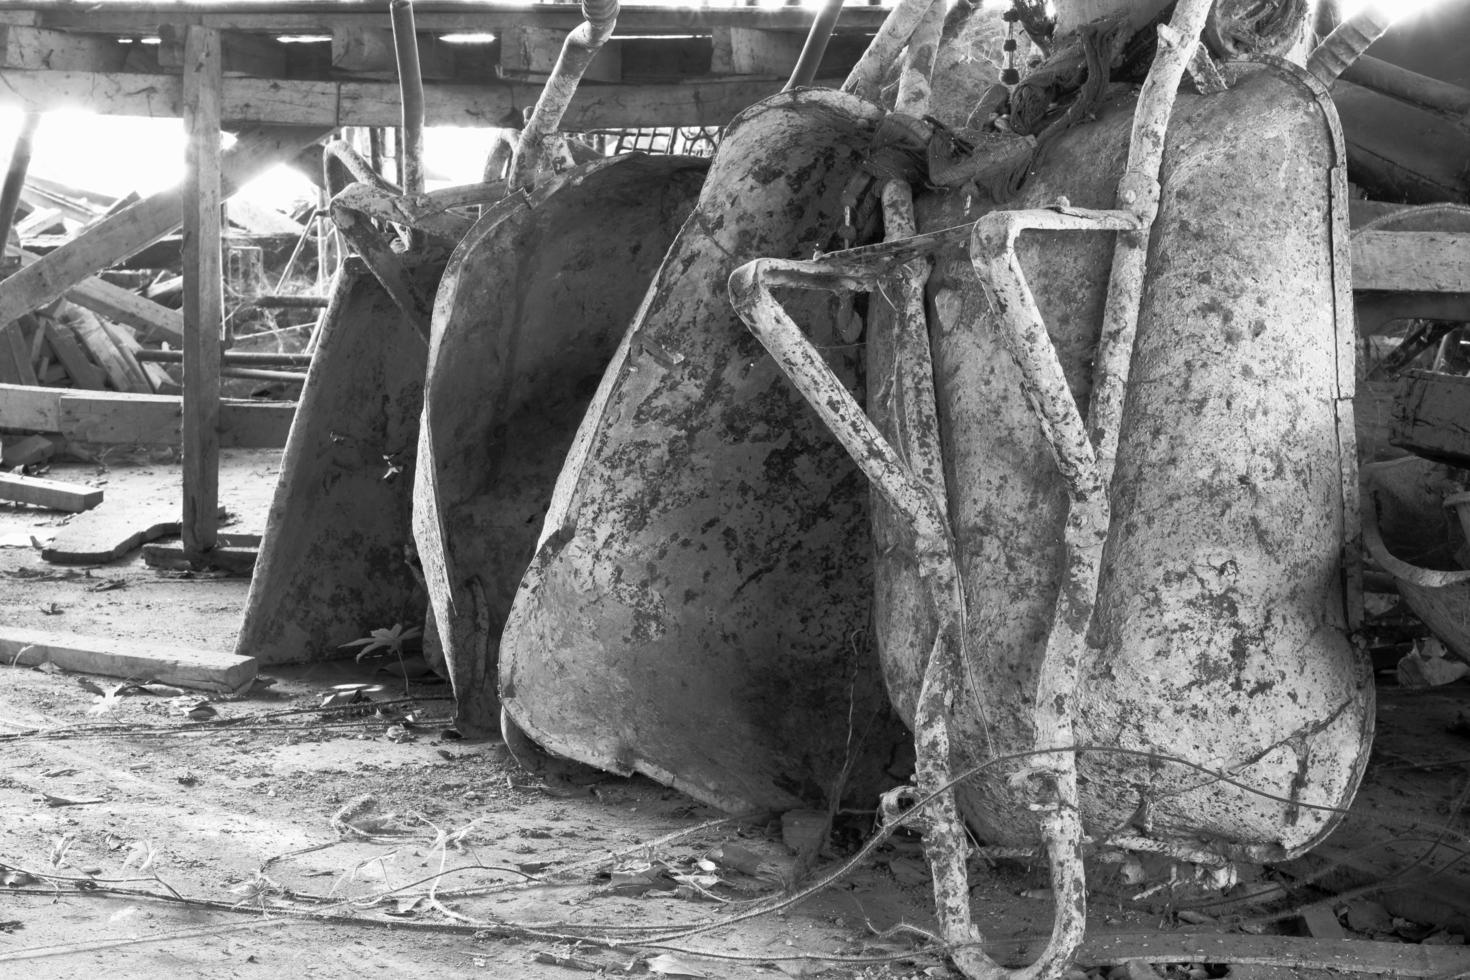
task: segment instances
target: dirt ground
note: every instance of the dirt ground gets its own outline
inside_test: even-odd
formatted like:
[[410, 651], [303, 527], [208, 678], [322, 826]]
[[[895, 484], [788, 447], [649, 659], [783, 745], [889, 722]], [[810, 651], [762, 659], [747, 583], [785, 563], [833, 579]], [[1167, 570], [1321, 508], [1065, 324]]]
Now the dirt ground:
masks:
[[[896, 836], [836, 882], [789, 908], [768, 907], [814, 880], [782, 838], [779, 819], [735, 821], [647, 780], [572, 772], [545, 779], [519, 769], [502, 744], [453, 738], [449, 686], [431, 675], [405, 681], [380, 661], [347, 661], [267, 672], [248, 693], [226, 696], [120, 686], [119, 680], [42, 669], [0, 668], [0, 976], [73, 977], [469, 976], [563, 978], [585, 973], [742, 978], [814, 974], [875, 978], [951, 976], [920, 935], [893, 927], [932, 928], [928, 875], [917, 838]], [[72, 570], [42, 562], [33, 543], [55, 533], [65, 517], [30, 508], [0, 506], [0, 623], [230, 650], [248, 589], [243, 579], [158, 572], [136, 558]], [[1290, 906], [1322, 901], [1327, 874], [1356, 868], [1347, 857], [1284, 871], [1245, 870], [1238, 890], [1262, 887], [1287, 901], [1288, 915], [1262, 915], [1252, 903], [1169, 890], [1142, 897], [1114, 865], [1096, 869], [1090, 922], [1093, 931], [1294, 932], [1301, 928]], [[1014, 955], [1036, 952], [1051, 924], [1045, 871], [1025, 863], [976, 864], [977, 925]], [[168, 454], [135, 453], [53, 467], [50, 477], [104, 486], [108, 508], [177, 500], [180, 471]], [[1451, 744], [1426, 768], [1420, 733], [1388, 740], [1390, 762], [1414, 757], [1386, 798], [1403, 830], [1406, 793], [1430, 793], [1432, 820], [1458, 822], [1459, 810], [1443, 811], [1463, 787], [1464, 761]], [[235, 532], [261, 531], [280, 454], [226, 452], [220, 490]], [[817, 859], [817, 875], [851, 853], [872, 828], [872, 814], [842, 814], [831, 844]], [[1441, 922], [1413, 923], [1384, 911], [1390, 926], [1358, 933], [1395, 942], [1457, 936]], [[576, 942], [570, 937], [643, 938], [655, 927], [674, 934], [698, 925], [707, 930], [633, 948]], [[1373, 820], [1339, 848], [1346, 855], [1382, 852]], [[1173, 980], [1264, 974], [1217, 966], [1172, 969]], [[347, 702], [356, 690], [372, 702], [321, 709], [325, 698]], [[1346, 922], [1365, 899], [1355, 897], [1332, 910]], [[1395, 872], [1361, 856], [1369, 879]], [[1422, 720], [1422, 701], [1393, 710]], [[1438, 707], [1454, 716], [1464, 688]], [[1332, 887], [1362, 888], [1350, 875]]]

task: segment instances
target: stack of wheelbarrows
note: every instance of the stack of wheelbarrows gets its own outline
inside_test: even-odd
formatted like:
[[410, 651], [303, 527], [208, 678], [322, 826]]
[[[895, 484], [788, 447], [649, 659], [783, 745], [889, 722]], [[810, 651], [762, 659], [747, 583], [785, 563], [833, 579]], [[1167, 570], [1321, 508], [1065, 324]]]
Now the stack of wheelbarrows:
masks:
[[[1319, 842], [1354, 796], [1375, 721], [1370, 666], [1348, 639], [1358, 617], [1354, 362], [1342, 137], [1324, 85], [1372, 39], [1374, 23], [1348, 22], [1302, 62], [1303, 17], [1276, 17], [1250, 59], [1197, 41], [1230, 35], [1204, 0], [1057, 28], [1046, 57], [1017, 85], [1019, 16], [902, 0], [840, 91], [796, 85], [745, 110], [726, 129], [712, 160], [627, 154], [554, 171], [556, 120], [590, 54], [611, 31], [616, 4], [591, 9], [525, 132], [508, 181], [461, 192], [399, 194], [362, 174], [333, 209], [364, 258], [343, 271], [289, 445], [239, 647], [331, 651], [371, 622], [411, 616], [427, 589], [430, 648], [443, 650], [465, 735], [491, 733], [614, 773], [642, 773], [728, 811], [780, 811], [858, 798], [926, 834], [942, 931], [967, 975], [993, 972], [969, 918], [967, 829], [984, 844], [1047, 849], [1058, 907], [1052, 942], [1032, 972], [1059, 974], [1083, 935], [1085, 855], [1126, 848], [1209, 864], [1289, 858]], [[918, 760], [911, 787], [892, 785], [895, 749], [911, 739]], [[1002, 64], [960, 55], [983, 40], [1003, 48]], [[414, 229], [395, 250], [377, 229], [389, 219]], [[479, 200], [478, 221], [449, 209]]]

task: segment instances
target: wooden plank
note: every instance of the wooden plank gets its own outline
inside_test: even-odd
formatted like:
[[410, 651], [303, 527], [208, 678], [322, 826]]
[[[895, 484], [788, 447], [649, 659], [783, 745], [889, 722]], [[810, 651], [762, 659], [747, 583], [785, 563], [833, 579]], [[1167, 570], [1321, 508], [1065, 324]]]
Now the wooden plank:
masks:
[[[182, 222], [183, 188], [173, 188], [153, 195], [93, 225], [85, 233], [0, 282], [0, 324], [4, 324], [59, 297], [85, 279], [172, 232]], [[223, 161], [223, 180], [230, 192], [275, 164], [291, 158], [303, 147], [319, 140], [325, 131], [284, 126], [273, 126], [242, 134]]]
[[68, 565], [105, 563], [127, 555], [146, 543], [180, 533], [181, 503], [175, 502], [128, 506], [105, 505], [72, 519], [60, 528], [40, 554], [42, 559], [50, 563]]
[[[43, 0], [8, 0], [0, 5], [0, 13], [21, 18], [19, 22], [66, 30], [143, 37], [156, 34], [160, 23], [170, 21], [195, 23], [219, 29], [276, 34], [330, 34], [334, 26], [370, 29], [383, 26], [383, 4], [369, 0], [278, 5], [263, 9], [240, 4], [109, 3], [81, 6], [73, 2], [47, 3]], [[618, 31], [629, 34], [698, 33], [720, 25], [791, 31], [804, 35], [810, 26], [811, 12], [800, 7], [760, 8], [729, 5], [705, 7], [667, 5], [656, 3], [623, 3], [618, 14]], [[517, 3], [485, 4], [476, 0], [420, 0], [414, 4], [418, 32], [431, 34], [497, 32], [517, 24], [570, 31], [580, 24], [584, 17], [576, 4]], [[872, 32], [881, 25], [891, 4], [880, 6], [849, 6], [843, 13], [836, 32]]]
[[[736, 74], [775, 74], [784, 77], [789, 76], [805, 43], [805, 37], [789, 32], [735, 27], [720, 30], [728, 32], [728, 42], [723, 38], [716, 42], [716, 48], [723, 52], [728, 43], [728, 70]], [[844, 73], [857, 61], [867, 44], [867, 38], [859, 36], [832, 37], [819, 67], [819, 74], [826, 75]]]
[[219, 535], [218, 543], [207, 552], [190, 551], [180, 542], [143, 545], [142, 556], [145, 563], [151, 567], [174, 571], [193, 570], [218, 570], [237, 577], [251, 577], [259, 556], [257, 547], [234, 547], [225, 543], [225, 535]]
[[26, 385], [35, 385], [39, 383], [31, 361], [29, 348], [19, 327], [4, 332], [3, 339], [0, 343], [0, 373], [17, 384]]
[[76, 512], [88, 510], [103, 501], [103, 490], [12, 473], [0, 473], [0, 500], [37, 506], [49, 509]]
[[1445, 232], [1361, 231], [1352, 236], [1353, 272], [1353, 289], [1428, 292], [1470, 292], [1470, 235]]
[[0, 50], [0, 64], [7, 68], [38, 70], [76, 70], [106, 72], [122, 70], [126, 55], [126, 46], [112, 38], [63, 32], [38, 28], [11, 25], [0, 28], [3, 33], [3, 46]]
[[[222, 35], [221, 42], [224, 73], [264, 77], [281, 77], [286, 74], [287, 58], [285, 47], [273, 38], [236, 32]], [[166, 69], [182, 69], [184, 62], [184, 33], [182, 25], [162, 24], [159, 31], [160, 42], [156, 49], [156, 55], [159, 66]]]
[[258, 672], [258, 662], [251, 657], [192, 648], [162, 646], [154, 642], [4, 627], [0, 627], [0, 660], [9, 665], [33, 666], [49, 662], [65, 670], [167, 684], [191, 689], [226, 692], [238, 690], [253, 680]]
[[1439, 115], [1379, 93], [1339, 80], [1331, 90], [1344, 130], [1349, 171], [1354, 182], [1368, 187], [1372, 197], [1421, 203], [1466, 200], [1470, 195], [1470, 177], [1463, 162], [1470, 157], [1470, 131]]
[[1424, 371], [1408, 371], [1402, 377], [1396, 392], [1389, 436], [1389, 443], [1424, 457], [1460, 467], [1470, 466], [1470, 378]]
[[[1192, 932], [1126, 933], [1098, 935], [1091, 929], [1075, 960], [1082, 968], [1123, 963], [1130, 960], [1152, 963], [1211, 963], [1277, 966], [1402, 977], [1451, 977], [1470, 971], [1470, 948], [1368, 941]], [[987, 951], [1005, 964], [1026, 961], [1028, 949], [1032, 959], [1045, 943], [1044, 936], [1030, 942], [1008, 940], [984, 944]]]
[[[501, 77], [523, 79], [544, 79], [548, 77], [558, 60], [568, 32], [560, 30], [523, 25], [514, 25], [502, 30], [499, 66]], [[582, 76], [583, 81], [621, 82], [623, 73], [622, 41], [610, 38], [598, 51]]]
[[[182, 399], [165, 395], [136, 395], [110, 392], [0, 384], [0, 429], [56, 433], [76, 441], [109, 444], [179, 445], [181, 440]], [[292, 402], [265, 402], [246, 400], [222, 400], [220, 410], [219, 438], [221, 447], [258, 448], [283, 448], [297, 407]]]
[[44, 462], [56, 453], [60, 448], [64, 448], [65, 442], [54, 437], [41, 435], [31, 435], [14, 442], [6, 441], [0, 451], [0, 463], [7, 467], [16, 467], [36, 464]]
[[206, 552], [216, 546], [218, 495], [220, 352], [223, 310], [221, 234], [221, 116], [223, 85], [220, 33], [216, 30], [190, 25], [185, 36], [184, 115], [187, 138], [187, 161], [183, 220], [184, 236], [184, 311], [185, 319], [183, 415], [183, 512], [182, 535], [185, 547], [192, 552]]
[[149, 393], [153, 389], [138, 364], [127, 357], [119, 350], [114, 340], [96, 315], [81, 309], [73, 309], [63, 319], [63, 324], [72, 330], [78, 340], [98, 364], [115, 390], [122, 392]]
[[[181, 312], [167, 307], [94, 276], [87, 276], [64, 293], [66, 298], [77, 305], [117, 322], [126, 324], [142, 331], [145, 339], [164, 339], [180, 344], [183, 336], [183, 317]], [[23, 268], [39, 261], [43, 257], [22, 249], [18, 254]], [[17, 250], [12, 246], [7, 249], [6, 255], [17, 255]]]
[[230, 222], [251, 235], [300, 237], [306, 232], [302, 224], [269, 206], [259, 204], [244, 197], [237, 197], [229, 202], [226, 208], [227, 217]]
[[119, 355], [125, 363], [131, 376], [141, 379], [146, 392], [157, 393], [172, 385], [172, 379], [160, 364], [142, 361], [136, 356], [142, 349], [136, 338], [127, 327], [99, 318], [104, 330], [113, 343]]
[[42, 317], [42, 328], [54, 354], [64, 367], [73, 385], [78, 388], [97, 390], [104, 388], [106, 383], [106, 374], [87, 357], [72, 330], [49, 317]]
[[[732, 78], [693, 80], [677, 83], [581, 87], [564, 117], [563, 128], [568, 131], [655, 126], [719, 126], [756, 101], [779, 91], [785, 78]], [[370, 81], [328, 81], [231, 78], [225, 80], [223, 119], [227, 126], [267, 123], [336, 128], [343, 126], [397, 126], [401, 120], [398, 90], [394, 83]], [[179, 76], [139, 73], [38, 72], [0, 69], [0, 103], [38, 111], [80, 104], [102, 114], [174, 117], [182, 115], [181, 84]], [[535, 103], [541, 87], [535, 83], [504, 82], [488, 84], [425, 85], [426, 124], [469, 127], [500, 126], [507, 116]], [[837, 86], [841, 79], [818, 79], [816, 85]]]
[[[340, 27], [332, 29], [331, 50], [331, 63], [333, 68], [345, 72], [373, 74], [397, 79], [397, 65], [392, 30], [383, 28]], [[419, 34], [418, 41], [421, 77], [426, 80], [454, 78], [455, 73], [454, 52], [436, 37]]]

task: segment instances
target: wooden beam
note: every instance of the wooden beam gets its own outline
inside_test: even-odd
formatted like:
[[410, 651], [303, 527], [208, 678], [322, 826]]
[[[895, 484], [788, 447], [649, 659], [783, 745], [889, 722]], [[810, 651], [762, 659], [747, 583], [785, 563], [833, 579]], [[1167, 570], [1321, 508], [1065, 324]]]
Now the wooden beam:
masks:
[[[287, 59], [285, 47], [273, 38], [251, 34], [232, 33], [222, 35], [221, 42], [224, 74], [266, 77], [280, 77], [286, 75]], [[159, 30], [160, 43], [157, 47], [156, 54], [159, 67], [166, 69], [182, 69], [184, 64], [184, 30], [182, 25], [164, 24]]]
[[1391, 444], [1420, 456], [1461, 468], [1470, 464], [1470, 378], [1442, 373], [1415, 370], [1404, 373], [1396, 389], [1389, 438]]
[[[170, 233], [181, 224], [185, 194], [181, 187], [154, 194], [97, 223], [81, 235], [0, 282], [0, 330], [21, 315], [58, 298], [98, 270], [111, 265]], [[293, 157], [301, 148], [325, 136], [325, 130], [276, 126], [242, 134], [223, 162], [223, 178], [230, 192], [274, 164]]]
[[[382, 28], [338, 27], [333, 29], [331, 43], [331, 63], [333, 68], [345, 72], [378, 75], [388, 78], [397, 78], [397, 66], [392, 30]], [[426, 80], [452, 78], [455, 73], [454, 52], [436, 37], [419, 34], [418, 39], [421, 77]]]
[[[383, 4], [374, 0], [343, 0], [339, 2], [277, 4], [267, 9], [247, 3], [112, 3], [81, 6], [74, 2], [48, 3], [43, 0], [6, 0], [0, 4], [0, 20], [68, 30], [140, 37], [156, 34], [161, 23], [194, 23], [221, 29], [277, 34], [330, 34], [334, 26], [378, 28], [383, 24]], [[619, 11], [618, 30], [626, 34], [697, 33], [718, 26], [736, 26], [806, 33], [812, 13], [799, 7], [769, 9], [734, 6], [708, 7], [677, 7], [652, 3], [624, 3]], [[514, 24], [571, 31], [583, 21], [581, 10], [576, 4], [517, 3], [488, 5], [478, 1], [421, 0], [414, 5], [419, 33], [499, 32]], [[843, 13], [837, 32], [874, 32], [886, 17], [889, 6], [849, 6]]]
[[238, 690], [254, 680], [259, 666], [255, 658], [198, 649], [162, 646], [154, 642], [89, 636], [5, 627], [0, 629], [0, 661], [8, 665], [33, 666], [49, 662], [65, 670], [158, 683], [193, 689], [226, 692]]
[[[142, 331], [144, 339], [164, 339], [180, 344], [183, 336], [183, 315], [177, 311], [94, 276], [90, 276], [77, 283], [65, 292], [64, 296], [73, 303], [116, 322], [125, 324]], [[28, 251], [17, 250], [12, 246], [7, 249], [6, 255], [19, 255], [22, 267], [34, 264], [43, 257]]]
[[[568, 32], [560, 30], [512, 24], [501, 33], [499, 69], [502, 77], [524, 80], [545, 80], [551, 73], [558, 60]], [[583, 81], [621, 82], [623, 73], [622, 41], [611, 38], [598, 50], [582, 76]]]
[[[181, 445], [182, 400], [178, 397], [0, 384], [0, 429], [56, 433], [73, 440], [106, 444]], [[222, 447], [259, 448], [284, 448], [295, 409], [295, 403], [226, 399], [220, 403], [219, 440]]]
[[[562, 128], [567, 131], [655, 126], [720, 126], [754, 102], [780, 90], [785, 78], [727, 78], [676, 83], [581, 87], [563, 119]], [[223, 118], [226, 126], [268, 123], [335, 128], [348, 125], [378, 127], [399, 125], [400, 105], [397, 86], [387, 82], [230, 78], [225, 80]], [[84, 106], [101, 114], [171, 117], [181, 116], [181, 84], [178, 76], [158, 74], [71, 72], [34, 72], [0, 69], [0, 104], [41, 111], [69, 106]], [[540, 85], [508, 82], [479, 85], [425, 85], [426, 124], [471, 127], [502, 126], [507, 116], [535, 103]], [[818, 80], [817, 85], [836, 86], [841, 79]]]
[[0, 65], [6, 68], [37, 70], [73, 70], [107, 72], [122, 70], [127, 53], [126, 46], [112, 38], [11, 25], [0, 27], [3, 42], [0, 46]]
[[105, 384], [105, 373], [87, 357], [70, 329], [47, 316], [42, 321], [42, 326], [53, 353], [64, 367], [74, 387], [91, 390], [101, 390]]
[[96, 488], [81, 486], [14, 473], [0, 473], [0, 500], [37, 506], [49, 509], [76, 512], [86, 511], [102, 502], [104, 491]]
[[1450, 293], [1470, 292], [1470, 234], [1435, 232], [1361, 231], [1352, 236], [1352, 282], [1354, 290], [1375, 290]]
[[221, 116], [223, 83], [220, 35], [217, 30], [192, 25], [187, 28], [183, 82], [187, 159], [183, 212], [184, 244], [184, 308], [185, 324], [183, 412], [183, 508], [182, 537], [186, 550], [203, 553], [215, 547], [218, 528], [218, 489], [220, 349], [223, 320], [223, 280], [221, 244]]
[[1373, 189], [1376, 198], [1418, 203], [1466, 200], [1470, 195], [1470, 178], [1465, 171], [1465, 161], [1470, 155], [1470, 131], [1443, 116], [1339, 79], [1331, 91], [1344, 131], [1349, 172], [1355, 182]]

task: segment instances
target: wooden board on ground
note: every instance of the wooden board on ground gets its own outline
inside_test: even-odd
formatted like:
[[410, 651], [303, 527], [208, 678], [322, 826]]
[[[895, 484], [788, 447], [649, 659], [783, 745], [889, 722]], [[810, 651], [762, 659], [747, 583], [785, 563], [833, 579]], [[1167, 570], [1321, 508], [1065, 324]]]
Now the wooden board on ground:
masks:
[[49, 662], [65, 670], [145, 681], [153, 681], [193, 689], [216, 691], [234, 691], [253, 680], [259, 666], [253, 657], [188, 648], [163, 646], [156, 643], [35, 630], [0, 627], [0, 661], [9, 666], [33, 666]]
[[78, 517], [59, 529], [49, 544], [41, 553], [42, 559], [50, 563], [71, 565], [104, 563], [122, 557], [145, 543], [179, 533], [182, 505], [175, 500], [167, 503], [152, 503], [142, 506], [104, 506]]
[[104, 494], [101, 489], [70, 484], [12, 473], [0, 473], [0, 500], [37, 506], [50, 509], [77, 512], [88, 510], [101, 502]]
[[231, 547], [226, 541], [227, 535], [216, 535], [216, 546], [204, 552], [190, 550], [181, 542], [145, 545], [142, 550], [143, 561], [151, 567], [174, 571], [184, 571], [217, 570], [233, 576], [249, 578], [252, 574], [258, 557], [258, 547]]

